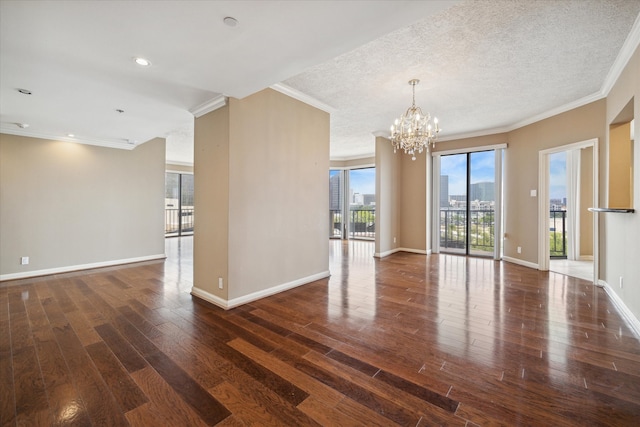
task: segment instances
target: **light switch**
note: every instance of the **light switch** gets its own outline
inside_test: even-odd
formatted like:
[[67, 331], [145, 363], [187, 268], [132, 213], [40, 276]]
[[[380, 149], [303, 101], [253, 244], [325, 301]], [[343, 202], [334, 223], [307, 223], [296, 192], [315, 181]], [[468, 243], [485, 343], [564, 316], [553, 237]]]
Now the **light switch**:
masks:
[[533, 189], [531, 190], [530, 191], [530, 196], [532, 197], [536, 197], [537, 195], [537, 190]]

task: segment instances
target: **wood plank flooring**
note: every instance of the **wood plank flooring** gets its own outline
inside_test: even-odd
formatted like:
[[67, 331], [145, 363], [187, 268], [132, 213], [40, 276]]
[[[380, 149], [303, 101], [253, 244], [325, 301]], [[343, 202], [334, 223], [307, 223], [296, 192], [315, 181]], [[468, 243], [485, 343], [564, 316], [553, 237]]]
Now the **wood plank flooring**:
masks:
[[323, 425], [327, 426], [536, 425], [560, 426], [589, 425], [640, 426], [640, 344], [603, 291], [583, 280], [491, 260], [445, 255], [428, 256], [400, 253], [381, 260], [373, 259], [373, 242], [329, 242], [331, 277], [226, 312], [192, 299], [192, 238], [167, 239], [168, 260], [0, 283], [0, 426], [30, 425], [161, 426]]

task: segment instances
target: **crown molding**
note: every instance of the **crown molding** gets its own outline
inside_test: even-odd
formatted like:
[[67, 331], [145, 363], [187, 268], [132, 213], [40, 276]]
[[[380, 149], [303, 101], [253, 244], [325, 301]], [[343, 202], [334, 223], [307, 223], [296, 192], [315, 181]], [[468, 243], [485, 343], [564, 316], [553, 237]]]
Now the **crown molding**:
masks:
[[601, 88], [601, 92], [605, 98], [609, 93], [618, 79], [639, 45], [640, 45], [640, 15], [638, 15], [632, 28], [605, 79]]
[[371, 152], [373, 153], [365, 154], [359, 154], [351, 156], [335, 157], [330, 157], [330, 161], [350, 161], [370, 158], [375, 157], [375, 152]]
[[509, 126], [507, 132], [515, 130], [533, 123], [552, 117], [569, 111], [599, 100], [605, 98], [605, 95], [599, 91], [579, 99], [544, 112], [535, 116], [526, 119]]
[[22, 129], [13, 129], [2, 127], [0, 127], [0, 133], [10, 134], [20, 136], [49, 140], [67, 142], [111, 148], [127, 150], [132, 150], [141, 144], [131, 144], [123, 142], [116, 142], [109, 140], [92, 139], [75, 137], [74, 138], [66, 137], [62, 137], [58, 135], [21, 130]]
[[270, 86], [270, 88], [283, 94], [319, 109], [328, 113], [331, 114], [337, 111], [336, 109], [306, 94], [282, 83], [278, 83]]
[[575, 109], [604, 98], [605, 96], [600, 91], [571, 102], [549, 110], [521, 121], [515, 123], [511, 125], [475, 131], [444, 136], [439, 136], [437, 142], [443, 142], [462, 139], [478, 137], [510, 132], [540, 121]]
[[189, 110], [189, 112], [198, 118], [208, 113], [223, 107], [227, 104], [227, 97], [221, 94]]
[[165, 164], [169, 166], [173, 165], [178, 166], [182, 166], [193, 167], [194, 165], [194, 163], [192, 162], [178, 161], [166, 159]]

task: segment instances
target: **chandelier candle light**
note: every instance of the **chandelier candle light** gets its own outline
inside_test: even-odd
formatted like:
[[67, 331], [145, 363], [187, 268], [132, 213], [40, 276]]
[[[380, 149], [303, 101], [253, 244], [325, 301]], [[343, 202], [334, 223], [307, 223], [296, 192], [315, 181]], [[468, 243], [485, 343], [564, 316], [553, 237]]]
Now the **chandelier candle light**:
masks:
[[424, 114], [420, 108], [415, 106], [415, 86], [419, 83], [419, 79], [413, 79], [408, 82], [412, 86], [413, 92], [413, 102], [411, 107], [407, 109], [404, 115], [397, 119], [391, 127], [391, 134], [390, 138], [394, 149], [394, 153], [399, 149], [404, 150], [405, 154], [412, 154], [412, 160], [416, 160], [416, 154], [422, 153], [425, 148], [429, 152], [429, 144], [434, 148], [438, 133], [442, 130], [438, 127], [438, 119], [434, 117], [432, 123], [430, 113]]

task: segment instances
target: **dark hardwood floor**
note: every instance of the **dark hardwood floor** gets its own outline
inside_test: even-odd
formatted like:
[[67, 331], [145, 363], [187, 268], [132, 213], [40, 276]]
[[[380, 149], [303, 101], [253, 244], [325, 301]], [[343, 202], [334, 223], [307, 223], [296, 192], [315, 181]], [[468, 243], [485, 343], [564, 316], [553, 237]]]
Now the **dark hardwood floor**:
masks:
[[331, 277], [226, 312], [192, 300], [192, 238], [167, 239], [167, 262], [156, 262], [0, 283], [0, 425], [190, 426], [283, 425], [546, 425], [640, 425], [640, 344], [602, 290], [582, 280], [490, 260], [443, 255], [428, 256], [400, 253], [381, 260], [372, 259], [373, 243], [330, 241]]

